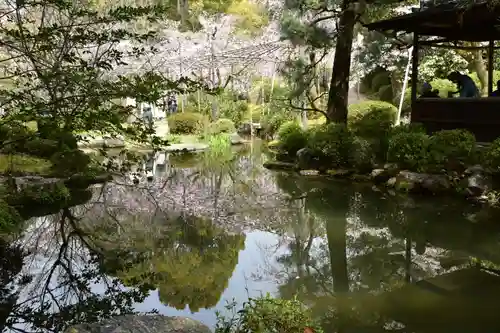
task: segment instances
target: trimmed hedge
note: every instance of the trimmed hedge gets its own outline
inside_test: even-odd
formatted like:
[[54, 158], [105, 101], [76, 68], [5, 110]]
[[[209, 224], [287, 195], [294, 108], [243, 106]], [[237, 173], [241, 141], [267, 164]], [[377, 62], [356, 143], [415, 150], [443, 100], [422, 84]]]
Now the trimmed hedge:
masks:
[[236, 131], [234, 123], [230, 119], [222, 118], [215, 122], [211, 123], [208, 128], [208, 132], [209, 134], [213, 134], [228, 133], [228, 134], [233, 133]]
[[207, 122], [207, 117], [199, 113], [192, 113], [186, 112], [184, 113], [177, 113], [172, 115], [167, 118], [168, 122], [170, 133], [175, 134], [195, 134], [202, 130]]
[[382, 101], [374, 101], [370, 100], [354, 104], [349, 105], [348, 122], [349, 126], [356, 135], [363, 137], [378, 137], [393, 126], [397, 113], [397, 108], [390, 103]]
[[288, 121], [281, 125], [278, 131], [278, 136], [280, 143], [280, 148], [286, 152], [290, 156], [295, 156], [298, 150], [305, 147], [307, 143], [307, 134], [302, 128], [296, 121]]

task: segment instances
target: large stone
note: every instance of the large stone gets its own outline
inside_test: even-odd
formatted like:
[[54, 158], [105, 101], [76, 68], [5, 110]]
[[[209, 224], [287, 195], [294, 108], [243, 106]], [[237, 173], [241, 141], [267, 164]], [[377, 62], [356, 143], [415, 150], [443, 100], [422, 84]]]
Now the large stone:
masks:
[[64, 332], [68, 333], [211, 333], [210, 329], [205, 325], [193, 319], [185, 317], [169, 317], [161, 315], [124, 315], [105, 320], [99, 323], [85, 324], [81, 324], [70, 327]]
[[371, 180], [375, 182], [376, 183], [380, 183], [387, 182], [390, 178], [394, 176], [394, 175], [390, 170], [386, 169], [373, 169], [370, 175]]
[[232, 145], [239, 145], [245, 143], [245, 140], [237, 133], [233, 133], [229, 135], [230, 140]]
[[443, 175], [428, 174], [412, 172], [408, 171], [401, 171], [395, 178], [391, 178], [388, 182], [388, 186], [394, 186], [398, 190], [409, 192], [417, 193], [426, 192], [437, 193], [450, 191], [451, 187], [451, 184], [447, 177]]
[[308, 169], [312, 167], [313, 167], [313, 155], [311, 150], [307, 148], [302, 148], [297, 151], [296, 156], [297, 161], [299, 168], [304, 169]]
[[474, 165], [476, 166], [469, 167], [464, 173], [466, 176], [462, 182], [462, 186], [466, 188], [466, 195], [473, 197], [480, 197], [484, 195], [487, 191], [491, 190], [492, 186], [492, 179], [490, 175], [486, 172], [484, 168], [479, 165]]
[[292, 163], [283, 162], [277, 161], [268, 161], [263, 164], [263, 166], [266, 168], [272, 170], [297, 170], [297, 168], [296, 164]]

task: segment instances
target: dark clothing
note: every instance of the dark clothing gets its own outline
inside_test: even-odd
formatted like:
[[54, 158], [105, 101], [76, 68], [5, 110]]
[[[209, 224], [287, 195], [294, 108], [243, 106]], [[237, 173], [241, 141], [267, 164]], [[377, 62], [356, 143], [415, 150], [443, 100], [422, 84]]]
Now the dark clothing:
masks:
[[498, 90], [493, 91], [490, 95], [490, 97], [500, 97], [500, 90], [496, 89]]
[[457, 78], [458, 82], [457, 83], [458, 87], [459, 97], [469, 97], [467, 98], [479, 97], [479, 91], [474, 81], [467, 75], [461, 75]]

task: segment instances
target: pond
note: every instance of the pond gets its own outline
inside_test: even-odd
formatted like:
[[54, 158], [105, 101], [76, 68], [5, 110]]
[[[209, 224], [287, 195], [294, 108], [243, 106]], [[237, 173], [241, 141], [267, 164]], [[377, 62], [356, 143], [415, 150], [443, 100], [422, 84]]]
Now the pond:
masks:
[[0, 324], [4, 331], [59, 332], [72, 323], [97, 320], [126, 311], [152, 312], [192, 317], [214, 328], [217, 310], [228, 316], [232, 311], [225, 306], [234, 302], [236, 310], [249, 298], [267, 294], [284, 298], [298, 297], [322, 318], [329, 332], [459, 332], [493, 332], [500, 327], [495, 310], [500, 296], [500, 229], [495, 212], [452, 198], [398, 196], [365, 184], [352, 184], [316, 177], [268, 171], [261, 166], [268, 157], [260, 141], [231, 151], [216, 151], [195, 155], [173, 155], [159, 154], [145, 163], [155, 171], [153, 180], [124, 177], [92, 189], [92, 198], [86, 203], [54, 214], [30, 219], [23, 234], [16, 239], [1, 242], [1, 299]]

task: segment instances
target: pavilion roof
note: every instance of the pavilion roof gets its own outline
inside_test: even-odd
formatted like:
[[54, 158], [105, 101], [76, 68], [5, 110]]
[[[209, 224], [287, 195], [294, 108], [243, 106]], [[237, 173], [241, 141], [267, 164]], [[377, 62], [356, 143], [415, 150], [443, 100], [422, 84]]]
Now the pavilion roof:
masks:
[[439, 5], [408, 14], [395, 17], [385, 20], [375, 22], [365, 25], [369, 30], [415, 33], [421, 35], [441, 37], [451, 40], [472, 41], [479, 41], [500, 40], [500, 2], [490, 0], [478, 2], [472, 5], [456, 4]]

